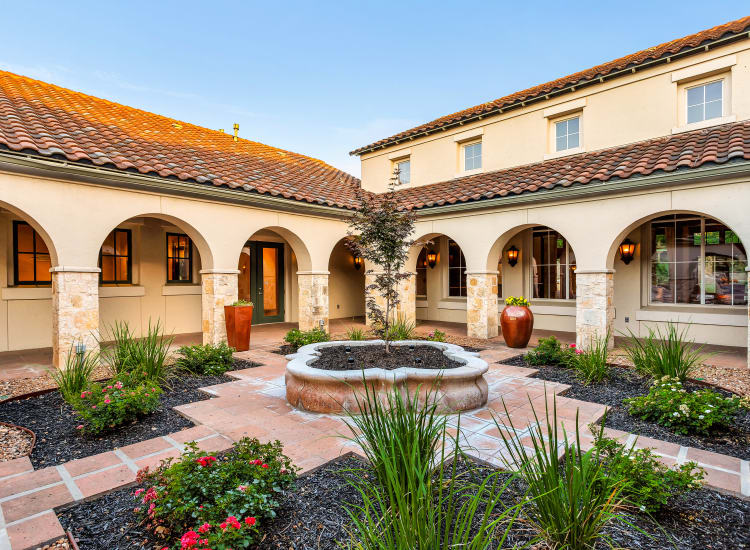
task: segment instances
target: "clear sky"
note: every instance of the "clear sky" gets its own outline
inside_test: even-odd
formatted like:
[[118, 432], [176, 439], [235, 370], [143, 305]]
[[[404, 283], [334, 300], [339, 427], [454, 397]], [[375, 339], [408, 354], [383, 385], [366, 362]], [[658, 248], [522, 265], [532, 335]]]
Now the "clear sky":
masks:
[[750, 14], [749, 0], [540, 2], [429, 1], [419, 2], [332, 2], [313, 0], [307, 2], [143, 1], [0, 1], [3, 28], [0, 38], [0, 68], [211, 128], [230, 131], [235, 121], [245, 137], [319, 158], [359, 176], [359, 159], [347, 155], [350, 150], [429, 120], [676, 38]]

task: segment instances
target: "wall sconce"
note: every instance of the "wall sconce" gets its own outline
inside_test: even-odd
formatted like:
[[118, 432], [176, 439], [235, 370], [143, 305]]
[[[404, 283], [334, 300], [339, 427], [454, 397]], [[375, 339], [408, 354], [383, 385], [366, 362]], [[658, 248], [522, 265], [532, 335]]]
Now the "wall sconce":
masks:
[[630, 263], [634, 257], [635, 250], [636, 244], [626, 238], [619, 247], [619, 251], [621, 256], [621, 259], [625, 265]]
[[426, 255], [426, 261], [430, 268], [434, 268], [437, 263], [437, 253], [433, 250], [429, 250]]
[[363, 260], [361, 256], [357, 255], [355, 255], [353, 259], [355, 269], [359, 271], [363, 264]]
[[507, 251], [508, 262], [511, 267], [513, 267], [517, 264], [519, 251], [514, 244]]

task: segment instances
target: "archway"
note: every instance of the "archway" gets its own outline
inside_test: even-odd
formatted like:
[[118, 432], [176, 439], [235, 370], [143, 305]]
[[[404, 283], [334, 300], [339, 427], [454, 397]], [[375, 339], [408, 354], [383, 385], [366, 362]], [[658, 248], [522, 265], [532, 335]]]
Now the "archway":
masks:
[[[350, 249], [346, 246], [347, 238], [343, 238], [333, 248], [331, 252], [328, 265], [329, 277], [329, 312], [331, 321], [340, 320], [339, 325], [361, 324], [365, 322], [365, 285], [367, 266], [364, 260], [360, 257], [355, 257]], [[342, 323], [347, 319], [349, 323]]]

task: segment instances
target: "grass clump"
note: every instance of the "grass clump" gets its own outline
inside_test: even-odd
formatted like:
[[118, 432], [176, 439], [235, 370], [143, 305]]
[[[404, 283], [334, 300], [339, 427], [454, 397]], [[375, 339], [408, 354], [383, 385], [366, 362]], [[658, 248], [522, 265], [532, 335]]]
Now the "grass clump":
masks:
[[386, 339], [390, 341], [411, 340], [414, 336], [414, 332], [416, 328], [416, 324], [403, 318], [398, 318], [392, 322], [388, 328], [388, 333]]
[[577, 377], [586, 385], [595, 384], [599, 384], [609, 377], [610, 371], [608, 360], [608, 350], [609, 334], [607, 336], [592, 339], [590, 347], [586, 350], [576, 349], [574, 353], [569, 360], [569, 364], [576, 372]]
[[365, 334], [364, 329], [351, 327], [346, 332], [346, 340], [351, 341], [360, 341], [365, 340]]
[[64, 369], [50, 369], [50, 376], [58, 387], [63, 398], [68, 402], [73, 402], [89, 384], [93, 376], [94, 371], [99, 364], [100, 358], [99, 353], [95, 351], [86, 351], [82, 353], [76, 353], [75, 345], [71, 347], [66, 356]]
[[159, 319], [153, 324], [150, 319], [145, 337], [137, 338], [127, 322], [116, 321], [105, 333], [105, 337], [110, 343], [101, 345], [103, 359], [115, 375], [139, 371], [143, 372], [148, 379], [160, 383], [164, 383], [174, 376], [175, 366], [171, 360], [169, 351], [174, 338], [163, 334], [163, 330]]
[[180, 370], [196, 375], [202, 375], [217, 376], [222, 374], [231, 369], [233, 362], [233, 358], [234, 348], [228, 346], [226, 342], [222, 342], [217, 345], [209, 344], [201, 345], [183, 346], [177, 351], [178, 357], [175, 363]]

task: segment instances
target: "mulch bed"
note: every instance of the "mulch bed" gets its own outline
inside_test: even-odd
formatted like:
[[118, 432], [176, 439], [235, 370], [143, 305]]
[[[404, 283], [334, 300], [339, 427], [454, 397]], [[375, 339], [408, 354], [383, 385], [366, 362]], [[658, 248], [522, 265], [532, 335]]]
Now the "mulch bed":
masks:
[[[610, 379], [601, 384], [584, 385], [576, 378], [574, 370], [558, 366], [531, 366], [526, 364], [521, 355], [501, 362], [501, 363], [538, 369], [537, 378], [572, 385], [564, 396], [610, 406], [605, 421], [605, 426], [652, 438], [727, 455], [750, 461], [750, 412], [742, 408], [731, 429], [725, 432], [717, 432], [709, 436], [675, 434], [666, 428], [655, 423], [631, 416], [623, 404], [623, 399], [647, 394], [651, 385], [651, 380], [629, 369], [621, 367], [612, 367]], [[688, 381], [684, 386], [689, 392], [704, 389], [706, 387]], [[724, 390], [716, 389], [719, 393], [727, 396], [732, 394]]]
[[[98, 436], [84, 436], [76, 428], [80, 423], [71, 406], [65, 402], [57, 390], [36, 397], [0, 403], [0, 420], [28, 428], [36, 434], [37, 442], [29, 458], [35, 469], [61, 464], [71, 460], [82, 458], [178, 431], [194, 424], [173, 410], [175, 406], [207, 399], [211, 397], [197, 390], [204, 387], [233, 381], [229, 376], [191, 376], [181, 375], [170, 381], [170, 387], [164, 387], [159, 409], [152, 414], [112, 432]], [[248, 361], [236, 361], [232, 370], [248, 368]]]
[[[321, 356], [310, 364], [311, 367], [324, 370], [346, 370], [380, 368], [390, 370], [402, 367], [409, 367], [440, 370], [461, 367], [463, 363], [451, 360], [439, 349], [433, 346], [425, 345], [406, 346], [392, 346], [390, 353], [386, 353], [384, 345], [366, 345], [362, 346], [352, 346], [348, 348], [344, 346], [334, 346], [324, 347], [319, 350]], [[349, 357], [355, 358], [353, 363], [348, 362]]]
[[[737, 550], [750, 549], [750, 502], [705, 489], [690, 492], [689, 497], [675, 503], [652, 519], [643, 515], [628, 515], [627, 519], [634, 527], [620, 521], [607, 529], [616, 546], [630, 548], [678, 548], [688, 550]], [[254, 550], [337, 550], [348, 540], [346, 527], [349, 522], [344, 503], [361, 504], [358, 493], [347, 481], [353, 474], [346, 470], [362, 468], [362, 462], [352, 457], [342, 457], [299, 479], [295, 490], [284, 496], [276, 518], [262, 528], [267, 536]], [[154, 549], [163, 547], [136, 523], [132, 510], [134, 503], [131, 488], [117, 491], [92, 501], [79, 503], [58, 513], [62, 526], [73, 531], [81, 550], [107, 550], [115, 548]], [[504, 547], [523, 547], [533, 539], [534, 534], [523, 515], [514, 526]], [[472, 482], [479, 482], [495, 470], [487, 467], [461, 463], [458, 467], [462, 477]], [[522, 498], [524, 491], [523, 483], [517, 479], [511, 482], [502, 499], [507, 506], [515, 505]], [[507, 480], [510, 474], [501, 474], [503, 480]], [[596, 548], [606, 548], [605, 543]]]

